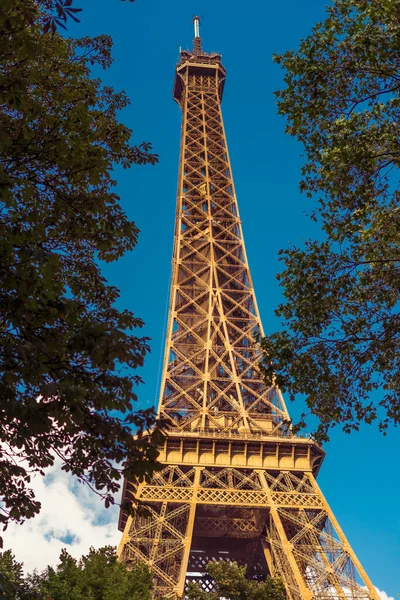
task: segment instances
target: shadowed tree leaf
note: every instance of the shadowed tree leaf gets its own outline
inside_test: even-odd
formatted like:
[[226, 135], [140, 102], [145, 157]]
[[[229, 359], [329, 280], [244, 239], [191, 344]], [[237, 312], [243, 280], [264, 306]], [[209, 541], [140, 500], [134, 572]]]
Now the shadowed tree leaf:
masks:
[[135, 411], [136, 387], [141, 378], [133, 371], [142, 365], [149, 348], [147, 338], [136, 335], [143, 322], [129, 311], [114, 307], [120, 292], [106, 282], [99, 264], [114, 261], [136, 245], [138, 233], [136, 225], [128, 220], [121, 207], [112, 170], [117, 166], [153, 164], [158, 161], [149, 144], [131, 145], [131, 131], [116, 118], [129, 101], [124, 92], [117, 92], [91, 75], [92, 64], [107, 68], [111, 63], [111, 39], [106, 35], [75, 40], [44, 32], [49, 1], [3, 0], [0, 4], [0, 62], [0, 294], [0, 487], [1, 493], [0, 522], [22, 521], [33, 516], [41, 509], [30, 487], [31, 474], [42, 473], [59, 455], [64, 467], [111, 503], [123, 476], [144, 479], [156, 466], [157, 449], [145, 432], [156, 423], [153, 410]]
[[[400, 4], [398, 0], [336, 0], [327, 10], [327, 20], [318, 24], [297, 50], [275, 57], [285, 72], [285, 88], [277, 92], [279, 112], [287, 119], [287, 132], [303, 143], [306, 158], [300, 188], [312, 203], [312, 219], [321, 225], [322, 239], [307, 241], [303, 248], [293, 247], [280, 252], [285, 269], [279, 276], [285, 299], [276, 312], [283, 322], [283, 330], [265, 338], [263, 345], [265, 350], [264, 370], [267, 381], [271, 383], [275, 374], [277, 384], [288, 391], [292, 400], [299, 394], [304, 394], [310, 414], [316, 415], [320, 422], [315, 435], [319, 441], [327, 441], [330, 428], [338, 424], [348, 433], [359, 428], [360, 423], [377, 423], [382, 431], [400, 422], [400, 312], [400, 225], [399, 194], [400, 80], [399, 76]], [[299, 427], [307, 425], [307, 414], [303, 414]]]

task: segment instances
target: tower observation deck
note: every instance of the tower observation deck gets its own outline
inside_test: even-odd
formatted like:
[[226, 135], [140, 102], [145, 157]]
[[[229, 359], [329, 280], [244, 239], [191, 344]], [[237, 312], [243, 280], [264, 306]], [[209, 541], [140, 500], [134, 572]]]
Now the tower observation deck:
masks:
[[194, 17], [195, 35], [192, 51], [182, 51], [175, 73], [174, 98], [183, 110], [171, 290], [164, 363], [158, 411], [166, 424], [166, 439], [159, 453], [164, 469], [155, 474], [151, 482], [134, 486], [126, 481], [124, 494], [127, 499], [138, 499], [147, 506], [148, 516], [120, 514], [120, 527], [123, 533], [118, 555], [128, 566], [141, 561], [149, 565], [154, 574], [154, 598], [175, 598], [183, 595], [186, 582], [191, 579], [200, 581], [205, 589], [212, 589], [213, 583], [204, 572], [211, 559], [235, 560], [248, 566], [248, 577], [277, 576], [283, 578], [288, 600], [378, 600], [377, 594], [345, 537], [315, 480], [325, 453], [313, 440], [294, 436], [290, 428], [290, 420], [281, 392], [275, 387], [267, 387], [259, 371], [260, 352], [256, 340], [263, 333], [245, 250], [221, 110], [221, 104], [226, 74], [219, 54], [203, 52], [199, 30], [199, 17]]

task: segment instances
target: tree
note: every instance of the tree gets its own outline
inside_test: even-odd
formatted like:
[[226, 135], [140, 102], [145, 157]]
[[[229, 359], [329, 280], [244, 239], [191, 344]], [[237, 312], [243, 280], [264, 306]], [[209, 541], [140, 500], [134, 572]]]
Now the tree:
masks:
[[43, 32], [46, 33], [50, 31], [54, 34], [57, 30], [57, 28], [67, 29], [66, 24], [68, 19], [72, 19], [74, 21], [79, 23], [80, 21], [76, 15], [83, 10], [72, 5], [72, 0], [50, 0], [46, 7], [46, 13], [44, 19], [44, 23]]
[[147, 477], [156, 466], [157, 431], [148, 437], [145, 432], [156, 423], [153, 411], [134, 411], [135, 387], [141, 381], [133, 370], [142, 365], [149, 341], [135, 333], [144, 323], [128, 311], [115, 309], [119, 291], [106, 283], [99, 264], [115, 260], [136, 245], [138, 230], [122, 211], [113, 174], [115, 164], [124, 168], [158, 161], [149, 144], [131, 145], [131, 131], [118, 121], [117, 113], [129, 103], [124, 91], [118, 93], [91, 76], [91, 65], [107, 68], [111, 63], [111, 39], [107, 36], [74, 40], [43, 31], [50, 0], [1, 0], [0, 11], [0, 231], [0, 488], [2, 497], [0, 520], [3, 524], [31, 517], [41, 508], [29, 486], [31, 473], [40, 473], [61, 456], [63, 467], [102, 495], [109, 505], [123, 475], [133, 479]]
[[60, 554], [59, 563], [56, 568], [49, 567], [40, 574], [35, 574], [27, 578], [31, 590], [36, 591], [41, 600], [150, 600], [152, 587], [152, 576], [146, 565], [138, 564], [128, 571], [124, 565], [118, 561], [113, 547], [107, 546], [96, 550], [91, 548], [88, 554], [77, 561], [64, 550]]
[[[303, 248], [293, 247], [280, 252], [285, 268], [279, 277], [285, 299], [276, 312], [283, 322], [284, 330], [266, 337], [263, 344], [265, 351], [264, 370], [268, 382], [275, 381], [294, 398], [296, 394], [304, 394], [310, 412], [321, 420], [315, 435], [321, 441], [327, 440], [330, 428], [340, 423], [346, 433], [358, 429], [360, 424], [376, 422], [382, 431], [400, 422], [400, 309], [400, 224], [398, 172], [400, 161], [399, 139], [400, 131], [400, 0], [336, 0], [329, 8], [326, 20], [315, 27], [296, 52], [290, 51], [275, 58], [285, 71], [285, 88], [277, 93], [279, 112], [287, 118], [287, 132], [302, 142], [307, 160], [302, 170], [301, 191], [314, 200], [311, 218], [322, 226], [322, 236], [315, 240], [308, 240]], [[303, 413], [299, 427], [304, 426], [307, 418]]]
[[283, 584], [280, 580], [267, 577], [265, 581], [259, 582], [254, 580], [246, 579], [246, 567], [241, 567], [235, 562], [216, 561], [208, 564], [207, 571], [215, 582], [216, 592], [204, 592], [198, 584], [190, 583], [186, 595], [189, 600], [217, 600], [224, 598], [231, 600], [285, 600], [286, 596], [284, 590]]
[[10, 550], [4, 552], [0, 552], [0, 597], [9, 600], [37, 600], [37, 594], [30, 589], [26, 584], [23, 573], [23, 564], [16, 561], [15, 557]]
[[[76, 22], [80, 22], [76, 14], [82, 12], [82, 9], [75, 6], [73, 6], [73, 0], [48, 0], [46, 4], [46, 11], [43, 31], [46, 32], [50, 31], [54, 34], [58, 28], [67, 29], [66, 24], [69, 18]], [[129, 0], [130, 2], [134, 2], [136, 0]]]

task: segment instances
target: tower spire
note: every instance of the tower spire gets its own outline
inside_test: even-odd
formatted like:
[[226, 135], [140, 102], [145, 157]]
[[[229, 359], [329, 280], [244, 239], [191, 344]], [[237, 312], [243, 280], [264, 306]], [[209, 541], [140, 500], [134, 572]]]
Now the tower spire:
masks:
[[198, 55], [202, 53], [202, 41], [200, 35], [200, 17], [198, 16], [194, 16], [193, 18], [194, 30], [194, 34], [193, 51], [195, 55]]

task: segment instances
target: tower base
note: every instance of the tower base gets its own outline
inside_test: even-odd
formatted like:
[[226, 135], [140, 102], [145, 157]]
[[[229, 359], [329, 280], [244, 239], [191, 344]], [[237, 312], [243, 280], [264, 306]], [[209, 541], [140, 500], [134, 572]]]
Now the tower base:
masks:
[[147, 564], [154, 574], [154, 598], [174, 599], [183, 595], [188, 579], [200, 582], [204, 589], [211, 590], [213, 583], [205, 571], [210, 560], [228, 560], [247, 565], [249, 577], [262, 578], [269, 575], [283, 579], [288, 600], [379, 600], [375, 590], [346, 539], [317, 484], [310, 464], [308, 469], [284, 469], [277, 464], [276, 468], [242, 467], [229, 464], [215, 466], [176, 464], [166, 464], [162, 471], [154, 475], [150, 484], [141, 484], [133, 492], [135, 499], [143, 502], [148, 511], [148, 516], [140, 516], [137, 512], [127, 518], [119, 550], [119, 556], [128, 566], [141, 561]]

